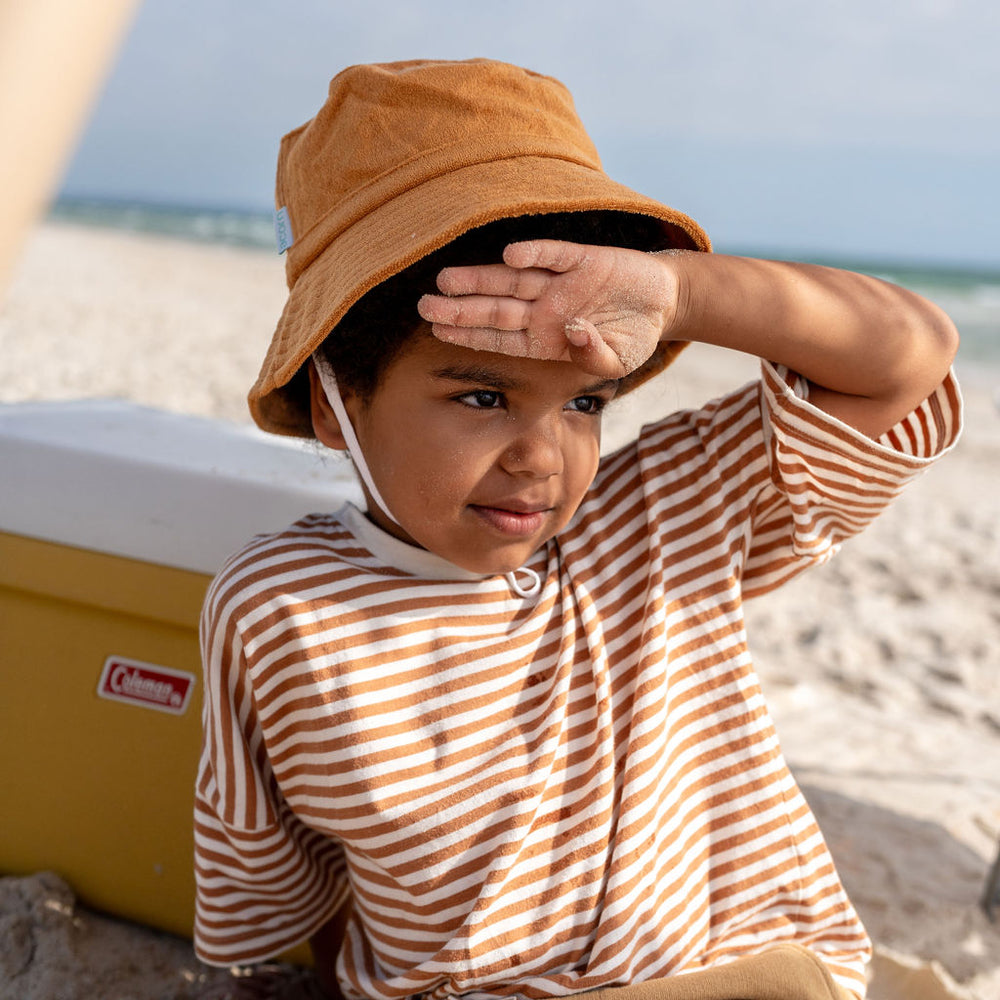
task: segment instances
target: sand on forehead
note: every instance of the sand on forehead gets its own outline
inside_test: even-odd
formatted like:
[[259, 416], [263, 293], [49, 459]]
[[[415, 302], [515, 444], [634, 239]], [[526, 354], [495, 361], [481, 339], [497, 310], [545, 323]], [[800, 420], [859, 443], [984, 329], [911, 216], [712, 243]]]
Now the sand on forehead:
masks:
[[[966, 437], [956, 451], [911, 488], [885, 516], [827, 566], [748, 606], [751, 644], [786, 754], [819, 819], [847, 887], [879, 948], [871, 996], [916, 999], [948, 996], [1000, 1000], [1000, 926], [988, 922], [978, 903], [1000, 833], [1000, 419], [993, 398], [1000, 372], [962, 370], [968, 413]], [[180, 412], [248, 422], [244, 399], [285, 298], [281, 260], [269, 253], [48, 223], [35, 230], [0, 309], [0, 401], [118, 397]], [[0, 998], [91, 997], [98, 982], [105, 995], [187, 997], [206, 971], [194, 962], [188, 943], [95, 915], [76, 905], [68, 887], [41, 875], [0, 880]], [[755, 376], [753, 360], [697, 346], [670, 373], [610, 410], [606, 438], [610, 446], [626, 439], [644, 418], [699, 402]]]

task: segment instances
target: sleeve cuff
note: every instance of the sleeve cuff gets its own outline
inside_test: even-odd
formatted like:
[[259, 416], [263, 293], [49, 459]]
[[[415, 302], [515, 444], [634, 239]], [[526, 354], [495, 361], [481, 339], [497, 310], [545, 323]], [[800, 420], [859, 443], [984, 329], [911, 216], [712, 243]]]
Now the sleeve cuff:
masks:
[[916, 471], [952, 449], [960, 437], [962, 422], [962, 398], [955, 374], [951, 370], [934, 392], [892, 428], [875, 440], [816, 407], [808, 401], [808, 381], [786, 367], [775, 365], [765, 360], [761, 362], [764, 393], [769, 412], [782, 412], [784, 423], [794, 426], [808, 438], [824, 442], [838, 450], [849, 449], [872, 458], [880, 456], [894, 463], [899, 463]]

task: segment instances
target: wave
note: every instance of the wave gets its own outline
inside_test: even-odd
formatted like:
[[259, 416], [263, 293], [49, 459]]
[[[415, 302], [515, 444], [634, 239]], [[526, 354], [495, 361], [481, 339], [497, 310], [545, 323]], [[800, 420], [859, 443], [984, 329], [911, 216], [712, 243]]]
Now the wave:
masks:
[[217, 243], [276, 251], [273, 221], [271, 214], [260, 211], [165, 205], [80, 198], [60, 198], [51, 209], [48, 216], [57, 221], [169, 236], [189, 241]]

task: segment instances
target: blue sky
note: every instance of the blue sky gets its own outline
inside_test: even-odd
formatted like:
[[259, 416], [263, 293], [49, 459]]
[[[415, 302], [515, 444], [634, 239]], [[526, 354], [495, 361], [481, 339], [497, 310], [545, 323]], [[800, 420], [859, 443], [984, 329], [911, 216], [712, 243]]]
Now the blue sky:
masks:
[[331, 76], [350, 63], [413, 58], [497, 57], [557, 76], [566, 83], [612, 177], [695, 216], [722, 250], [1000, 265], [1000, 6], [992, 0], [697, 0], [512, 0], [489, 3], [326, 0], [144, 0], [64, 180], [64, 193], [166, 203], [271, 209], [277, 139], [316, 113]]

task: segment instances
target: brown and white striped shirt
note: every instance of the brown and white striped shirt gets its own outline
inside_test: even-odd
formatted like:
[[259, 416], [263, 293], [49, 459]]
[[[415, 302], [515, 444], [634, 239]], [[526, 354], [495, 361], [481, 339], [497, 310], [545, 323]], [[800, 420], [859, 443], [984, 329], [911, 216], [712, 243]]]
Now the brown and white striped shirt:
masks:
[[196, 806], [197, 952], [214, 965], [264, 959], [311, 936], [350, 895], [354, 908], [337, 969], [346, 995], [354, 997], [551, 997], [690, 971], [786, 940], [813, 948], [845, 987], [862, 994], [867, 941], [811, 814], [786, 766], [747, 651], [741, 602], [828, 558], [841, 540], [858, 532], [958, 434], [960, 400], [952, 379], [877, 444], [810, 406], [794, 376], [764, 364], [761, 380], [697, 411], [679, 412], [645, 429], [636, 443], [605, 458], [573, 522], [528, 563], [544, 581], [537, 597], [520, 598], [502, 577], [480, 578], [383, 534], [354, 509], [304, 518], [280, 534], [258, 537], [230, 560], [211, 588], [204, 610], [205, 727]]

